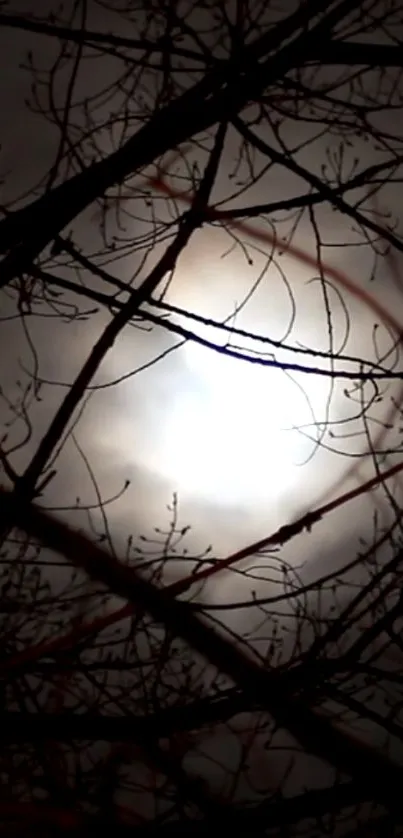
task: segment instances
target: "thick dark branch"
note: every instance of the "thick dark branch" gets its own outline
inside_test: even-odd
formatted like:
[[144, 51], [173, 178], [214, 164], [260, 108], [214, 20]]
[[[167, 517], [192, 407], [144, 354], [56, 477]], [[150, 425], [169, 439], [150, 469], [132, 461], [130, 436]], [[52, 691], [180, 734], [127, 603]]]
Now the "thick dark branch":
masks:
[[403, 67], [403, 47], [399, 45], [368, 44], [356, 42], [342, 41], [332, 41], [324, 46], [318, 44], [313, 47], [310, 53], [306, 63], [311, 62], [319, 63], [323, 65], [335, 65], [352, 66], [356, 67], [361, 65], [371, 67]]
[[[128, 300], [108, 324], [89, 354], [40, 442], [32, 459], [25, 471], [16, 484], [14, 490], [19, 499], [23, 497], [27, 500], [35, 496], [36, 484], [60, 440], [78, 405], [107, 353], [124, 327], [129, 323], [137, 312], [139, 307], [155, 290], [165, 275], [174, 269], [178, 257], [189, 241], [196, 228], [200, 225], [210, 194], [218, 168], [224, 144], [226, 127], [222, 122], [218, 129], [216, 139], [204, 174], [189, 211], [179, 220], [179, 228], [177, 234], [159, 261], [139, 287], [131, 292]], [[0, 510], [0, 530], [3, 538], [9, 526], [7, 518], [3, 518]]]
[[[356, 381], [361, 380], [401, 380], [402, 373], [387, 369], [378, 364], [363, 358], [341, 354], [334, 356], [340, 362], [354, 363], [357, 368], [356, 372], [343, 369], [328, 369], [277, 360], [250, 354], [246, 352], [231, 349], [228, 344], [223, 345], [207, 339], [171, 320], [157, 316], [140, 307], [135, 315], [138, 320], [151, 323], [185, 339], [192, 341], [217, 353], [253, 365], [275, 368], [332, 378], [339, 378]], [[146, 301], [148, 305], [167, 311], [173, 311], [191, 321], [202, 323], [220, 330], [224, 328], [228, 335], [235, 335], [280, 349], [314, 358], [330, 359], [329, 353], [283, 344], [279, 341], [234, 327], [225, 326], [221, 323], [152, 298]], [[51, 286], [56, 286], [101, 304], [111, 311], [122, 311], [126, 304], [115, 297], [60, 277], [32, 266], [29, 273]], [[96, 276], [98, 268], [95, 264], [91, 272]], [[130, 288], [126, 285], [125, 290], [130, 293]], [[364, 371], [357, 371], [360, 366]]]
[[227, 675], [242, 688], [245, 695], [265, 707], [279, 726], [289, 730], [303, 748], [335, 766], [378, 800], [403, 808], [400, 792], [403, 782], [403, 769], [385, 756], [341, 729], [319, 711], [313, 711], [303, 702], [291, 695], [275, 672], [266, 671], [224, 638], [191, 613], [186, 602], [177, 601], [133, 572], [131, 568], [119, 562], [98, 545], [92, 543], [84, 536], [33, 505], [1, 489], [0, 500], [3, 515], [10, 523], [42, 541], [49, 548], [64, 555], [75, 565], [85, 570], [92, 579], [102, 583], [112, 592], [130, 602], [137, 608], [146, 609], [158, 623], [165, 625], [173, 634], [183, 638], [221, 672]]
[[382, 174], [387, 174], [389, 170], [399, 167], [403, 162], [403, 155], [395, 155], [390, 159], [368, 167], [357, 174], [348, 181], [336, 187], [327, 187], [329, 191], [325, 196], [323, 189], [319, 192], [311, 192], [274, 202], [253, 205], [239, 208], [217, 211], [217, 219], [232, 220], [240, 218], [250, 218], [281, 211], [292, 211], [298, 208], [311, 207], [327, 201], [331, 203], [338, 197], [349, 191], [369, 185], [374, 177], [378, 177]]
[[[129, 38], [95, 30], [79, 29], [53, 24], [43, 20], [0, 13], [0, 26], [26, 31], [59, 39], [73, 43], [92, 46], [97, 44], [122, 49], [142, 52], [147, 51], [149, 55], [163, 53], [169, 50], [170, 54], [196, 61], [205, 65], [206, 61], [206, 56], [189, 49], [183, 48], [175, 45], [174, 41], [168, 43], [164, 37], [154, 42], [144, 38]], [[211, 64], [215, 63], [212, 56]]]
[[283, 166], [314, 187], [324, 198], [341, 212], [351, 218], [360, 226], [368, 229], [375, 233], [379, 238], [384, 239], [394, 246], [398, 250], [403, 252], [403, 241], [386, 228], [381, 226], [349, 204], [329, 186], [313, 173], [309, 171], [294, 160], [291, 156], [287, 156], [270, 145], [249, 128], [239, 117], [234, 117], [232, 121], [234, 126], [245, 139], [259, 151], [274, 162]]
[[113, 742], [140, 742], [146, 737], [152, 735], [158, 738], [168, 736], [174, 732], [197, 730], [210, 724], [227, 721], [235, 715], [253, 710], [255, 703], [233, 688], [222, 696], [200, 699], [188, 705], [169, 707], [157, 713], [145, 716], [110, 717], [94, 713], [86, 713], [74, 714], [65, 712], [60, 714], [42, 713], [4, 712], [0, 713], [0, 721], [3, 742], [32, 742], [50, 739], [57, 741], [69, 741], [76, 739], [91, 741], [95, 740]]
[[[132, 174], [151, 164], [163, 154], [239, 111], [252, 99], [256, 98], [263, 89], [283, 76], [293, 67], [299, 65], [311, 47], [324, 38], [328, 39], [333, 27], [351, 11], [351, 0], [334, 0], [326, 6], [326, 14], [314, 22], [323, 10], [321, 0], [310, 0], [251, 45], [247, 46], [237, 64], [231, 58], [226, 65], [215, 69], [176, 100], [154, 114], [150, 121], [114, 153], [87, 168], [28, 206], [8, 215], [0, 223], [0, 252], [9, 252], [1, 264], [0, 288], [25, 271], [41, 252], [62, 230], [97, 198]], [[278, 48], [285, 41], [285, 46]]]
[[[178, 46], [173, 40], [168, 44], [166, 39], [162, 38], [154, 42], [146, 38], [129, 38], [94, 30], [84, 30], [53, 24], [38, 19], [0, 13], [0, 26], [27, 31], [80, 44], [92, 46], [97, 44], [126, 50], [141, 51], [147, 50], [150, 55], [164, 53], [168, 50], [171, 55], [181, 57], [205, 65], [209, 56], [211, 66], [218, 66], [224, 62], [211, 53], [208, 57], [206, 52], [199, 52]], [[367, 44], [351, 41], [333, 41], [324, 48], [319, 44], [313, 46], [305, 57], [304, 64], [319, 63], [323, 65], [335, 65], [381, 67], [403, 67], [403, 51], [400, 45]]]

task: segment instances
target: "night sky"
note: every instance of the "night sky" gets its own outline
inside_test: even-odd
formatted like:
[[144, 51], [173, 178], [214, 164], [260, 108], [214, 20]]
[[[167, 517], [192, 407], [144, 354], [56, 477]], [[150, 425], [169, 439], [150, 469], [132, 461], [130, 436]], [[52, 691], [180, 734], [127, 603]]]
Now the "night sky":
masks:
[[[130, 533], [135, 541], [169, 525], [171, 499], [176, 492], [180, 527], [191, 525], [183, 543], [191, 554], [212, 546], [212, 555], [220, 557], [266, 535], [398, 462], [401, 457], [401, 384], [395, 377], [357, 386], [353, 374], [374, 363], [398, 373], [401, 363], [398, 333], [376, 311], [378, 302], [398, 324], [403, 321], [403, 298], [400, 283], [402, 258], [396, 247], [385, 257], [385, 242], [370, 243], [352, 218], [322, 201], [310, 212], [276, 210], [246, 220], [261, 236], [255, 239], [248, 231], [206, 224], [194, 234], [171, 275], [166, 275], [155, 291], [155, 298], [205, 319], [196, 323], [177, 313], [164, 312], [169, 321], [222, 348], [230, 337], [205, 321], [218, 321], [284, 345], [272, 346], [233, 335], [231, 350], [280, 362], [280, 368], [233, 359], [143, 319], [126, 326], [103, 361], [76, 413], [76, 422], [52, 465], [56, 472], [40, 499], [42, 504], [88, 530], [88, 516], [73, 507], [114, 498], [105, 508], [116, 554], [122, 553]], [[0, 76], [0, 204], [16, 211], [115, 150], [150, 119], [155, 104], [157, 72], [142, 72], [115, 56], [84, 47], [80, 62], [77, 47], [39, 33], [5, 25], [0, 27], [0, 55], [4, 71]], [[302, 71], [301, 86], [326, 89], [335, 126], [320, 124], [320, 109], [279, 84], [268, 88], [268, 114], [256, 129], [257, 104], [244, 111], [257, 134], [313, 176], [329, 183], [352, 178], [401, 151], [402, 114], [400, 68], [390, 68], [382, 79], [376, 66], [364, 70], [354, 88], [351, 69], [336, 65]], [[98, 302], [67, 290], [49, 289], [30, 315], [19, 318], [18, 283], [1, 291], [0, 329], [3, 447], [17, 473], [26, 468], [54, 414], [111, 316]], [[163, 253], [185, 200], [165, 196], [152, 178], [162, 176], [173, 192], [191, 194], [205, 167], [214, 134], [211, 128], [181, 144], [170, 168], [170, 151], [127, 179], [122, 189], [112, 188], [59, 231], [84, 255], [121, 282], [138, 287]], [[402, 493], [398, 478], [388, 484], [394, 502], [382, 486], [335, 511], [283, 549], [282, 556], [307, 581], [342, 566], [395, 517]], [[230, 124], [210, 203], [224, 210], [280, 202], [315, 189], [301, 175], [249, 148]], [[1, 3], [0, 14], [59, 21], [79, 30], [84, 15], [86, 29], [139, 38], [148, 7], [131, 3], [131, 14], [124, 18], [122, 2], [55, 3], [51, 0]], [[249, 575], [225, 571], [202, 590], [200, 600], [208, 607], [269, 595], [279, 587], [276, 559], [248, 558]], [[382, 226], [388, 223], [400, 242], [401, 161], [388, 173], [345, 193], [346, 201]], [[42, 270], [109, 295], [118, 290], [46, 247], [36, 262]], [[251, 607], [225, 611], [219, 617], [261, 651], [266, 641], [260, 612]], [[209, 29], [214, 23], [214, 8], [188, 12], [185, 2], [181, 12], [219, 58], [227, 49]], [[160, 108], [198, 78], [195, 68], [180, 75], [158, 104]], [[285, 655], [293, 648], [295, 621], [292, 605], [282, 605]], [[295, 3], [282, 4], [281, 11], [270, 2], [260, 18], [263, 27], [294, 9]], [[354, 12], [335, 30], [338, 38], [353, 39], [360, 28]], [[355, 36], [361, 42], [394, 43], [387, 27], [379, 31]], [[305, 263], [286, 247], [290, 243], [316, 260], [319, 246], [324, 272]], [[375, 104], [366, 117], [373, 134], [357, 129], [359, 109], [369, 99]], [[32, 391], [25, 399], [29, 420], [16, 407], [30, 380]], [[157, 37], [159, 23], [150, 6], [149, 40]], [[356, 104], [340, 117], [331, 98]], [[181, 560], [171, 564], [168, 579], [183, 575]], [[263, 237], [274, 233], [286, 242], [279, 250]], [[95, 508], [90, 516], [93, 526], [103, 528], [103, 515]], [[388, 542], [378, 554], [379, 561], [390, 556], [394, 545]], [[281, 368], [281, 363], [306, 365], [306, 372]], [[189, 32], [182, 37], [181, 46], [196, 49]], [[302, 778], [297, 773], [288, 787], [295, 793]], [[335, 369], [351, 371], [351, 379], [333, 376]], [[339, 276], [346, 277], [355, 289], [349, 293]], [[298, 771], [316, 774], [314, 764]], [[158, 316], [160, 308], [141, 306]]]

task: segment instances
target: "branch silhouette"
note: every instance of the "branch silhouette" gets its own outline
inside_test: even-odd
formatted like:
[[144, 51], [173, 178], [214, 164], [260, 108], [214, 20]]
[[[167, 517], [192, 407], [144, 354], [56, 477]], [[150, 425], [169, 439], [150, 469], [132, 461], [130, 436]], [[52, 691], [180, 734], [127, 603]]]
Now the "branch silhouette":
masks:
[[300, 745], [354, 779], [357, 784], [371, 790], [375, 800], [383, 801], [401, 811], [403, 806], [399, 794], [403, 779], [403, 769], [391, 760], [366, 744], [318, 710], [314, 710], [290, 692], [275, 672], [266, 671], [245, 654], [191, 613], [186, 603], [178, 601], [167, 592], [159, 590], [86, 537], [42, 510], [34, 504], [15, 498], [13, 494], [1, 488], [0, 501], [3, 515], [15, 526], [39, 540], [49, 548], [63, 555], [75, 566], [84, 570], [90, 578], [105, 585], [109, 591], [129, 601], [135, 609], [145, 609], [160, 623], [175, 635], [181, 637], [221, 672], [229, 676], [253, 702], [259, 701], [272, 716], [277, 724], [289, 731]]

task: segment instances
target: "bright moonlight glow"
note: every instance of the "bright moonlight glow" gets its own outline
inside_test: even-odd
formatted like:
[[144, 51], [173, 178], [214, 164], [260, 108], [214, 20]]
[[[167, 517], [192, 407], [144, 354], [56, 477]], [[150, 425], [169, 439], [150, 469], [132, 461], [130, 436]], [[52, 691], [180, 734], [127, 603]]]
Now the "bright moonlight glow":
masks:
[[[272, 499], [274, 493], [279, 495], [294, 483], [296, 464], [305, 458], [312, 445], [294, 429], [297, 425], [312, 422], [312, 417], [306, 397], [293, 380], [280, 370], [251, 364], [231, 358], [195, 343], [189, 343], [184, 348], [187, 373], [182, 392], [177, 394], [164, 426], [164, 440], [161, 446], [162, 461], [159, 466], [167, 474], [173, 477], [177, 488], [228, 501], [236, 501], [246, 496]], [[216, 334], [203, 332], [211, 340], [217, 339]]]
[[[335, 280], [324, 298], [323, 286], [309, 264], [281, 255], [281, 269], [263, 253], [253, 252], [253, 262], [247, 265], [236, 250], [228, 251], [227, 235], [221, 230], [199, 231], [199, 240], [184, 251], [174, 276], [164, 288], [165, 301], [178, 309], [172, 320], [215, 345], [228, 339], [228, 330], [202, 326], [202, 317], [218, 324], [230, 323], [243, 332], [235, 338], [245, 352], [274, 352], [279, 364], [302, 364], [306, 371], [292, 372], [235, 359], [189, 340], [167, 356], [163, 343], [164, 360], [136, 379], [134, 394], [132, 380], [126, 381], [127, 407], [121, 435], [132, 444], [136, 462], [167, 485], [169, 492], [178, 491], [180, 502], [195, 501], [218, 507], [229, 506], [248, 516], [255, 515], [272, 527], [308, 511], [345, 485], [345, 481], [356, 483], [372, 475], [373, 458], [363, 461], [367, 443], [361, 415], [361, 400], [369, 405], [374, 439], [386, 416], [390, 418], [391, 395], [395, 403], [401, 399], [399, 381], [391, 390], [388, 385], [379, 401], [375, 401], [372, 383], [359, 388], [354, 379], [358, 369], [356, 358], [374, 359], [374, 319], [379, 320], [377, 306], [371, 305], [372, 296], [349, 278], [346, 287]], [[394, 340], [389, 328], [380, 328], [376, 338], [376, 357], [389, 358]], [[153, 333], [148, 344], [144, 341], [144, 355], [135, 355], [139, 370], [154, 358]], [[133, 363], [132, 335], [128, 336], [126, 354]], [[245, 338], [251, 334], [265, 336], [265, 340]], [[339, 370], [348, 371], [348, 377], [338, 377]], [[197, 316], [190, 320], [178, 310]], [[144, 419], [137, 405], [145, 406]], [[382, 436], [379, 447], [387, 446]], [[347, 292], [351, 285], [357, 293]]]

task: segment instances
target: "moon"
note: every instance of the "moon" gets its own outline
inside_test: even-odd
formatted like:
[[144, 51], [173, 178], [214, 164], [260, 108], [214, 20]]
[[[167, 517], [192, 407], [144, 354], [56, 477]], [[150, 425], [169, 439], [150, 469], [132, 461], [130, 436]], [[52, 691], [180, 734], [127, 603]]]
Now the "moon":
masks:
[[[229, 502], [239, 502], [244, 496], [269, 499], [275, 492], [281, 496], [293, 482], [296, 468], [307, 456], [312, 444], [298, 432], [298, 427], [312, 422], [312, 415], [307, 387], [299, 388], [295, 380], [280, 369], [267, 367], [230, 357], [191, 341], [183, 348], [185, 367], [182, 391], [174, 401], [165, 424], [160, 464], [164, 472], [174, 477], [177, 488], [216, 500], [224, 498]], [[213, 329], [198, 330], [199, 335], [211, 341], [216, 340]], [[311, 394], [317, 397], [318, 381], [312, 375]]]
[[[337, 357], [335, 365], [351, 372], [352, 379], [332, 378], [331, 359], [342, 346], [347, 354], [373, 359], [373, 313], [359, 298], [345, 296], [349, 314], [347, 346], [345, 311], [333, 291], [331, 314], [332, 348], [329, 344], [329, 322], [321, 284], [312, 280], [312, 267], [297, 264], [285, 254], [281, 259], [281, 273], [272, 262], [266, 277], [264, 254], [251, 265], [243, 265], [238, 253], [224, 255], [223, 232], [200, 232], [199, 240], [185, 251], [164, 300], [188, 314], [170, 313], [169, 317], [217, 348], [215, 350], [189, 338], [160, 368], [154, 379], [155, 391], [153, 420], [142, 425], [136, 436], [136, 460], [184, 499], [206, 502], [219, 508], [248, 509], [263, 517], [270, 514], [275, 521], [308, 511], [340, 483], [351, 465], [361, 467], [357, 477], [362, 480], [361, 451], [365, 443], [357, 398], [361, 392], [352, 380], [358, 364]], [[223, 351], [229, 336], [226, 331], [201, 322], [203, 318], [223, 324], [238, 306], [235, 323], [238, 328], [276, 341], [276, 346], [239, 336], [231, 338], [241, 344], [239, 351], [279, 362], [276, 367], [230, 357]], [[381, 422], [388, 405], [386, 398], [371, 405], [371, 421]], [[391, 335], [383, 328], [384, 347], [378, 334], [378, 352], [390, 352]], [[311, 373], [281, 368], [285, 361], [313, 367]], [[140, 400], [149, 398], [149, 383], [145, 379]], [[130, 390], [127, 406], [127, 418], [133, 408], [133, 396]], [[257, 275], [264, 279], [250, 292]], [[198, 315], [200, 320], [187, 319], [192, 312]], [[331, 374], [318, 375], [318, 367]], [[295, 353], [303, 347], [309, 354]], [[246, 298], [248, 305], [237, 305]], [[319, 360], [316, 351], [324, 353]]]

